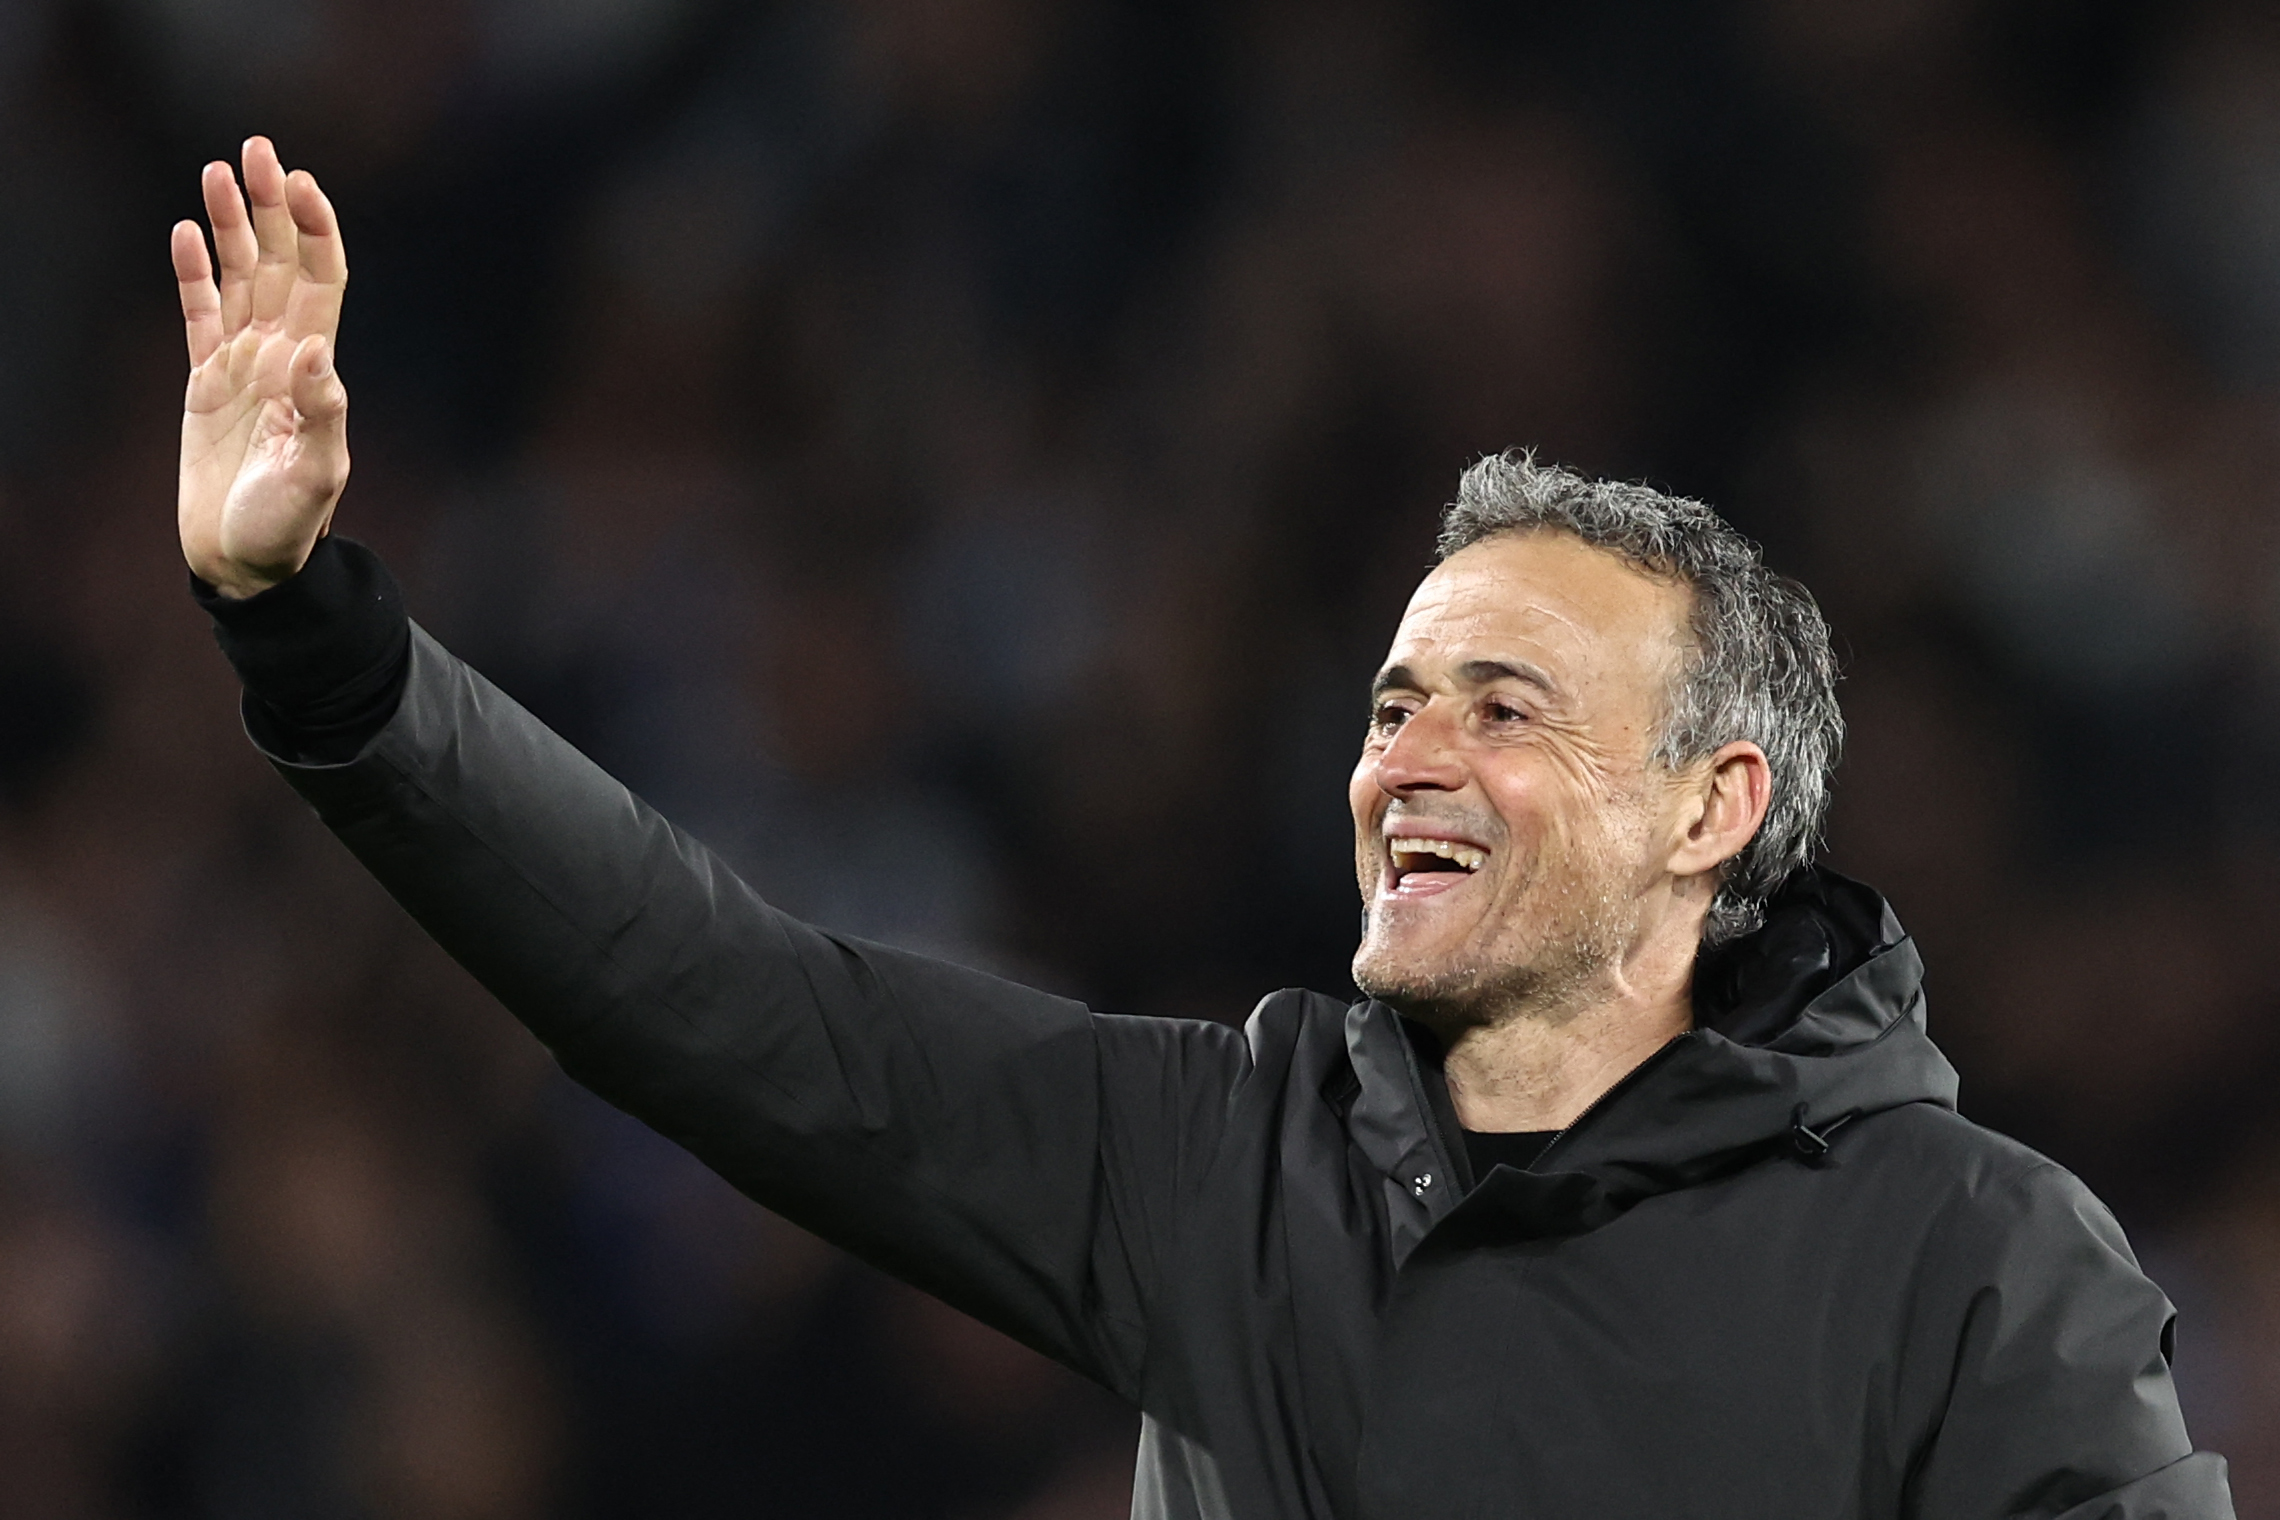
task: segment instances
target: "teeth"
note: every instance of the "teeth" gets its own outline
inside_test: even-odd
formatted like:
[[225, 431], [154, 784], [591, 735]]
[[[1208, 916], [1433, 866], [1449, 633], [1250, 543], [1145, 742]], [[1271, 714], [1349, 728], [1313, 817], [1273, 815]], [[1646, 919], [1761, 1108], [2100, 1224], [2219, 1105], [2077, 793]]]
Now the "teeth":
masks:
[[1389, 840], [1391, 852], [1397, 857], [1404, 855], [1432, 854], [1452, 861], [1468, 872], [1475, 871], [1485, 862], [1486, 852], [1476, 847], [1450, 840], [1418, 837], [1403, 837]]

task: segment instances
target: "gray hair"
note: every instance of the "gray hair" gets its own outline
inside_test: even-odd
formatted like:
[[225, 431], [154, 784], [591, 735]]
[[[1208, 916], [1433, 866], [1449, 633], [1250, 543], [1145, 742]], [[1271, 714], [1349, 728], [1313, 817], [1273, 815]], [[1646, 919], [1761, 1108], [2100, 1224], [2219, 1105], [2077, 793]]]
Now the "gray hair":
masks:
[[1768, 812], [1756, 835], [1725, 867], [1702, 933], [1705, 948], [1737, 938], [1762, 923], [1765, 901], [1789, 876], [1809, 864], [1818, 842], [1844, 731], [1834, 687], [1838, 674], [1826, 621], [1806, 589], [1765, 567], [1759, 549], [1703, 503], [1640, 485], [1589, 479], [1562, 467], [1538, 464], [1528, 450], [1484, 457], [1462, 474], [1457, 498], [1445, 511], [1437, 548], [1441, 560], [1472, 544], [1503, 533], [1556, 530], [1608, 551], [1650, 574], [1677, 580], [1693, 589], [1692, 656], [1673, 683], [1652, 761], [1674, 770], [1695, 763], [1730, 741], [1753, 740], [1766, 754], [1772, 783]]

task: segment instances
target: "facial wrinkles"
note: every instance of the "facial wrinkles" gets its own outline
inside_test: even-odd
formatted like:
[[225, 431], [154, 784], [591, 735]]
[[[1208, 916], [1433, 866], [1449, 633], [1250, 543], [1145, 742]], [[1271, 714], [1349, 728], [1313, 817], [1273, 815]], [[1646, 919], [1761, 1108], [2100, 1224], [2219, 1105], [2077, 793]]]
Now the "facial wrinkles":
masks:
[[[1538, 745], [1571, 780], [1566, 805], [1530, 807], [1518, 815], [1526, 830], [1516, 830], [1496, 808], [1440, 793], [1384, 800], [1376, 833], [1384, 836], [1397, 822], [1436, 825], [1490, 846], [1489, 902], [1453, 946], [1445, 942], [1422, 957], [1395, 950], [1373, 969], [1380, 974], [1366, 989], [1398, 1000], [1425, 1017], [1472, 1023], [1532, 1011], [1555, 1015], [1624, 955], [1637, 909], [1626, 864], [1637, 851], [1638, 789], [1622, 784], [1619, 769], [1579, 725], [1569, 740]], [[1364, 896], [1372, 896], [1383, 863], [1372, 849], [1364, 872]], [[1397, 931], [1411, 905], [1389, 900], [1378, 907], [1395, 918], [1380, 926]]]
[[1489, 962], [1514, 968], [1517, 974], [1504, 989], [1508, 1000], [1541, 1012], [1554, 1013], [1576, 988], [1591, 982], [1619, 962], [1627, 946], [1636, 911], [1630, 860], [1637, 851], [1639, 812], [1634, 796], [1608, 793], [1582, 808], [1547, 811], [1543, 835], [1527, 854], [1509, 888]]
[[[1429, 577], [1404, 618], [1391, 663], [1456, 670], [1466, 661], [1516, 655], [1554, 675], [1559, 689], [1555, 698], [1532, 694], [1540, 726], [1571, 734], [1606, 758], [1610, 748], [1579, 719], [1588, 713], [1620, 730], [1604, 738], [1631, 740], [1640, 724], [1626, 719], [1652, 716], [1624, 711], [1638, 704], [1636, 694], [1622, 690], [1641, 668], [1650, 673], [1649, 690], [1658, 697], [1670, 667], [1669, 639], [1649, 622], [1647, 635], [1634, 641], [1613, 639], [1608, 628], [1590, 626], [1556, 597], [1535, 592], [1519, 607], [1511, 605], [1509, 587], [1467, 578], [1439, 584]], [[1604, 608], [1598, 622], [1609, 621]]]
[[[1557, 692], [1547, 695], [1531, 686], [1513, 695], [1529, 714], [1523, 742], [1550, 767], [1567, 792], [1604, 805], [1633, 789], [1641, 768], [1643, 741], [1633, 726], [1616, 721], [1614, 734], [1603, 732], [1608, 720], [1595, 724], [1582, 717], [1603, 684], [1589, 677], [1560, 675]], [[1558, 671], [1576, 662], [1551, 660], [1533, 642], [1504, 639], [1460, 642], [1442, 656], [1429, 640], [1396, 660], [1421, 671], [1431, 668], [1455, 669], [1472, 660], [1530, 664]], [[1381, 817], [1432, 817], [1456, 826], [1455, 818], [1444, 810], [1458, 805], [1435, 794], [1397, 800], [1381, 793], [1376, 803]], [[1472, 703], [1478, 694], [1451, 683], [1434, 683], [1424, 695], [1428, 702]], [[1495, 813], [1467, 806], [1468, 826], [1502, 829], [1503, 821]], [[1457, 742], [1496, 746], [1463, 732], [1466, 725], [1460, 721]]]
[[1560, 1021], [1578, 1009], [1577, 991], [1601, 981], [1620, 961], [1632, 931], [1635, 906], [1627, 887], [1623, 833], [1592, 826], [1617, 820], [1613, 814], [1592, 812], [1581, 830], [1556, 815], [1527, 847], [1502, 851], [1493, 907], [1454, 950], [1420, 960], [1396, 954], [1384, 965], [1360, 969], [1365, 991], [1391, 999], [1432, 1022], [1451, 1024], [1497, 1023], [1530, 1013]]
[[[1550, 764], [1558, 790], [1600, 806], [1616, 796], [1621, 765], [1616, 752], [1583, 716], [1605, 684], [1588, 657], [1588, 634], [1575, 619], [1538, 597], [1519, 609], [1495, 603], [1477, 588], [1446, 586], [1429, 580], [1416, 597], [1388, 663], [1418, 672], [1426, 708], [1458, 703], [1460, 713], [1451, 715], [1449, 744], [1501, 748], [1473, 732], [1467, 709], [1481, 696], [1457, 675], [1470, 661], [1493, 662], [1544, 670], [1553, 689], [1545, 691], [1530, 683], [1512, 695], [1529, 715], [1521, 742]], [[1430, 791], [1395, 798], [1380, 790], [1373, 796], [1369, 819], [1370, 833], [1380, 835], [1397, 819], [1435, 823], [1492, 846], [1506, 844], [1510, 831], [1492, 793], [1478, 804]]]

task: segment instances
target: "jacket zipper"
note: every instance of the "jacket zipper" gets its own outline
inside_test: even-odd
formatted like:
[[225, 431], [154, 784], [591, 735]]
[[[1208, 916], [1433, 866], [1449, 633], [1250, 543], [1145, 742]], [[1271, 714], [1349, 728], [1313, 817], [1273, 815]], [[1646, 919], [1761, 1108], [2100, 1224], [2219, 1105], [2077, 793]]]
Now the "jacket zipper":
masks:
[[1665, 1059], [1682, 1041], [1691, 1040], [1696, 1031], [1690, 1029], [1673, 1037], [1594, 1100], [1568, 1124], [1555, 1133], [1527, 1168], [1531, 1172], [1539, 1171], [1545, 1161], [1565, 1139], [1603, 1107]]

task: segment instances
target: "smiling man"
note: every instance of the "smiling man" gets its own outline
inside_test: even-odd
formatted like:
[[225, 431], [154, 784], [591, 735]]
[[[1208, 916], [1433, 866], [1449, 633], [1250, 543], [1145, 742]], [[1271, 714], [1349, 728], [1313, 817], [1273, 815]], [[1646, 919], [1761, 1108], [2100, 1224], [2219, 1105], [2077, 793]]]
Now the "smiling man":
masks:
[[[1756, 920], [1741, 883], [1761, 888], [1802, 863], [1839, 735], [1826, 633], [1809, 601], [1767, 573], [1708, 510], [1641, 489], [1599, 485], [1507, 457], [1468, 471], [1443, 540], [1444, 561], [1416, 592], [1373, 690], [1371, 723], [1351, 792], [1367, 927], [1353, 967], [1358, 987], [1438, 1035], [1454, 1109], [1469, 1131], [1554, 1131], [1695, 1020], [1690, 994], [1698, 949]], [[1794, 710], [1726, 720], [1735, 737], [1698, 756], [1703, 702], [1750, 694], [1771, 672], [1698, 657], [1703, 638], [1749, 637], [1810, 672]], [[1764, 746], [1789, 748], [1775, 827], [1764, 827], [1777, 786]], [[1757, 614], [1757, 627], [1728, 627], [1739, 607]], [[1715, 625], [1696, 630], [1698, 598]]]
[[1841, 732], [1827, 633], [1811, 601], [1702, 504], [1497, 455], [1465, 472], [1441, 544], [1377, 678], [1351, 797], [1367, 926], [1353, 966], [1363, 1002], [1277, 992], [1234, 1027], [1114, 1015], [789, 919], [412, 624], [378, 559], [327, 531], [347, 477], [346, 394], [331, 357], [346, 267], [330, 205], [256, 138], [239, 187], [226, 165], [206, 170], [213, 253], [193, 223], [174, 232], [191, 359], [178, 516], [184, 553], [246, 687], [247, 728], [283, 774], [410, 912], [548, 1044], [569, 1074], [687, 1146], [749, 1195], [1127, 1396], [1145, 1415], [1134, 1514], [1198, 1520], [1463, 1516], [2179, 1519], [2230, 1515], [2221, 1459], [2191, 1452], [2166, 1368], [2171, 1314], [2104, 1209], [2063, 1169], [1958, 1117], [1954, 1073], [1926, 1035], [1918, 955], [1877, 895], [1809, 863]]

